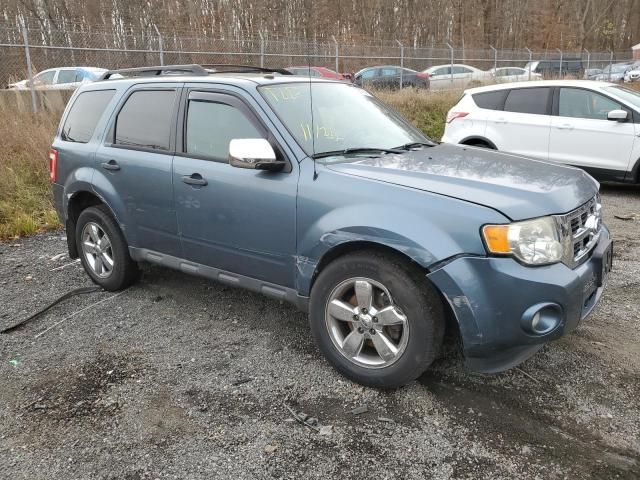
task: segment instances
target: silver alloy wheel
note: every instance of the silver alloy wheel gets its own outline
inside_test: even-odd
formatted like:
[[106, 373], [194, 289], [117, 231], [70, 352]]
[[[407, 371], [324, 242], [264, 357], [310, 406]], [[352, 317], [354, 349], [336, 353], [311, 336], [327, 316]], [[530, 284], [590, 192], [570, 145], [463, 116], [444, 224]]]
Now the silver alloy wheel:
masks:
[[114, 268], [113, 252], [111, 242], [105, 231], [96, 223], [92, 222], [88, 222], [83, 228], [81, 237], [82, 241], [81, 247], [87, 264], [96, 275], [101, 278], [106, 278], [110, 276]]
[[325, 311], [325, 319], [330, 338], [340, 353], [355, 364], [368, 368], [382, 368], [387, 367], [397, 361], [405, 351], [409, 335], [409, 326], [406, 316], [394, 302], [387, 288], [378, 282], [367, 278], [359, 277], [345, 280], [332, 290]]

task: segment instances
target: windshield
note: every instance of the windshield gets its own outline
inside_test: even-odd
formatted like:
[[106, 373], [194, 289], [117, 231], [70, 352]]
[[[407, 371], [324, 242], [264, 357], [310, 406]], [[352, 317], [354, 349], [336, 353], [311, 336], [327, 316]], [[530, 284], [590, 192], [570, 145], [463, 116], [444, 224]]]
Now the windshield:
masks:
[[[259, 91], [303, 149], [308, 155], [362, 148], [379, 149], [388, 149], [411, 143], [428, 142], [430, 141], [407, 121], [366, 91], [353, 86], [337, 83], [289, 83], [259, 87]], [[311, 115], [311, 104], [313, 104], [313, 119]]]
[[625, 87], [619, 86], [611, 86], [609, 87], [605, 87], [602, 89], [624, 100], [629, 103], [637, 109], [640, 110], [640, 92]]

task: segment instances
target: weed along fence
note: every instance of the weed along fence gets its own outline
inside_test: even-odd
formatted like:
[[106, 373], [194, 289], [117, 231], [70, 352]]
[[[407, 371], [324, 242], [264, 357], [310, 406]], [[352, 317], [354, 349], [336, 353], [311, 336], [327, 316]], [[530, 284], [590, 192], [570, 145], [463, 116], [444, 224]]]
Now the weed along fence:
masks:
[[33, 91], [25, 90], [0, 90], [0, 111], [5, 111], [14, 113], [19, 112], [19, 113], [32, 112], [33, 108], [33, 101], [35, 98], [36, 111], [51, 112], [57, 114], [61, 113], [70, 97], [73, 92], [60, 90], [37, 90]]

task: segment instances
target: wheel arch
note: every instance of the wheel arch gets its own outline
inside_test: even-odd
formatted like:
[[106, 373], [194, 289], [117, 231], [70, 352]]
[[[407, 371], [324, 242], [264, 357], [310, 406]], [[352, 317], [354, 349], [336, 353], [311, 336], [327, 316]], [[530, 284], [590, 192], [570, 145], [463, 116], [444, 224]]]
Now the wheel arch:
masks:
[[87, 190], [78, 190], [71, 195], [67, 200], [65, 225], [67, 234], [67, 244], [70, 258], [78, 258], [78, 247], [76, 243], [75, 233], [77, 221], [81, 213], [86, 209], [93, 206], [103, 205], [107, 208], [115, 220], [116, 216], [110, 206], [94, 192]]
[[477, 146], [478, 143], [484, 143], [490, 148], [494, 150], [498, 150], [497, 146], [490, 140], [485, 137], [477, 135], [473, 135], [465, 138], [460, 141], [459, 144], [471, 146]]

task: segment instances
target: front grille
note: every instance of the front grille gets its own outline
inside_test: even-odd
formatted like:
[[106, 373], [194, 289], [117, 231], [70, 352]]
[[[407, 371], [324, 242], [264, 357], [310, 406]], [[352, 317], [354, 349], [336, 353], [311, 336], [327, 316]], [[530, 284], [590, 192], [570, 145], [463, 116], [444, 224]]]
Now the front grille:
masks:
[[563, 261], [566, 265], [573, 269], [588, 259], [590, 254], [598, 242], [601, 230], [601, 207], [599, 197], [597, 195], [590, 200], [568, 214], [556, 216], [560, 228], [562, 239], [565, 249], [565, 257]]

